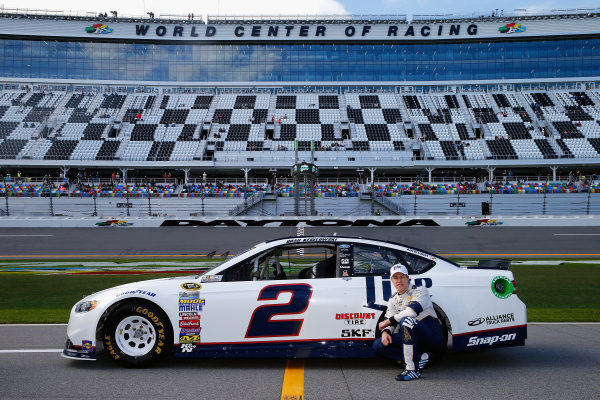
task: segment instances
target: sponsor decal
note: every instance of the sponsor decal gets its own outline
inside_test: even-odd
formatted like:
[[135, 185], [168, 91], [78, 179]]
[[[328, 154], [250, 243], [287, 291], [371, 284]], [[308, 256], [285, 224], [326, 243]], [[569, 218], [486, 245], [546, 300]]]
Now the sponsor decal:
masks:
[[343, 270], [342, 272], [342, 276], [344, 277], [348, 277], [349, 275], [348, 270]]
[[193, 313], [180, 313], [183, 314], [188, 314], [186, 315], [179, 315], [181, 316], [181, 320], [199, 320], [201, 319], [201, 315]]
[[[375, 226], [440, 226], [434, 219], [386, 219], [382, 220], [362, 219], [332, 219], [304, 220], [300, 219], [294, 220], [264, 220], [242, 219], [225, 219], [203, 220], [164, 220], [160, 227], [174, 226], [177, 227], [189, 227], [200, 226], [213, 227], [217, 226], [228, 227], [289, 227], [304, 226], [333, 227], [356, 226], [362, 227]], [[313, 241], [309, 237], [306, 241]]]
[[85, 30], [87, 33], [94, 34], [105, 34], [112, 33], [113, 29], [104, 24], [98, 23], [91, 26], [86, 27]]
[[92, 341], [87, 340], [83, 340], [82, 343], [82, 350], [89, 352], [91, 351], [93, 346], [92, 345]]
[[222, 281], [222, 275], [206, 275], [202, 277], [202, 282], [218, 282]]
[[344, 324], [349, 325], [364, 325], [366, 324], [366, 320], [362, 319], [357, 319], [353, 320], [344, 320]]
[[180, 299], [184, 298], [193, 299], [199, 299], [199, 293], [198, 291], [194, 291], [192, 292], [179, 292], [179, 297]]
[[336, 313], [336, 320], [340, 320], [359, 319], [375, 319], [375, 313]]
[[200, 328], [200, 320], [198, 319], [194, 320], [180, 320], [179, 323], [179, 327], [182, 328], [193, 328], [197, 329]]
[[511, 322], [515, 322], [514, 313], [509, 313], [505, 314], [502, 314], [483, 317], [476, 318], [468, 322], [468, 326], [476, 326], [480, 325], [484, 323], [487, 325], [493, 325]]
[[180, 335], [199, 335], [201, 331], [201, 327], [196, 327], [198, 328], [181, 328], [180, 331]]
[[486, 345], [491, 346], [498, 342], [502, 342], [511, 341], [516, 339], [516, 333], [507, 333], [507, 334], [484, 337], [473, 336], [468, 339], [467, 347], [480, 346], [484, 346]]
[[350, 249], [350, 245], [348, 244], [341, 244], [339, 247], [339, 249], [345, 250]]
[[124, 295], [133, 295], [137, 294], [146, 295], [151, 297], [155, 297], [156, 295], [155, 293], [142, 290], [132, 290], [130, 291], [124, 292], [117, 295], [117, 297]]
[[197, 313], [193, 312], [180, 312], [179, 315], [181, 317], [199, 317]]
[[422, 257], [425, 258], [432, 260], [436, 260], [436, 257], [430, 254], [425, 253], [416, 249], [409, 248], [405, 248], [405, 251]]
[[474, 221], [467, 221], [465, 224], [469, 226], [499, 226], [503, 224], [503, 222], [497, 220], [491, 219], [478, 219]]
[[468, 325], [471, 326], [477, 326], [485, 322], [485, 318], [476, 318], [468, 322]]
[[195, 343], [200, 342], [200, 335], [180, 335], [180, 337], [179, 339], [180, 343]]
[[193, 298], [180, 298], [179, 300], [179, 304], [199, 304], [204, 305], [205, 301], [205, 299]]
[[194, 282], [189, 282], [181, 284], [181, 288], [185, 289], [183, 290], [194, 291], [198, 291], [203, 287], [199, 284]]
[[180, 346], [182, 354], [183, 353], [190, 353], [194, 351], [196, 347], [196, 345], [191, 343], [184, 343]]
[[502, 276], [497, 276], [492, 279], [491, 287], [493, 294], [497, 297], [501, 299], [505, 299], [511, 296], [514, 290], [514, 286], [508, 277]]
[[375, 332], [371, 329], [345, 329], [341, 331], [341, 337], [349, 338], [360, 337], [360, 338], [367, 337], [373, 337]]
[[98, 222], [94, 225], [103, 227], [104, 226], [112, 226], [125, 227], [132, 226], [135, 224], [133, 223], [128, 223], [127, 221], [121, 220], [107, 220], [105, 221]]
[[527, 28], [521, 25], [522, 24], [514, 23], [515, 22], [507, 24], [506, 25], [498, 28], [498, 31], [501, 33], [508, 34], [525, 32]]
[[193, 312], [195, 313], [203, 310], [203, 304], [195, 303], [197, 304], [179, 304], [179, 312]]

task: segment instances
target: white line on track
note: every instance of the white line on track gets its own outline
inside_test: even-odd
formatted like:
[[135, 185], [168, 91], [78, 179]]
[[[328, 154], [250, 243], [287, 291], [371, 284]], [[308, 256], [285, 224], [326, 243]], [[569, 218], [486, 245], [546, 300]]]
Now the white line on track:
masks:
[[22, 353], [60, 353], [64, 350], [62, 349], [16, 349], [12, 350], [0, 350], [0, 354]]
[[569, 233], [560, 233], [558, 234], [554, 234], [554, 236], [600, 236], [600, 234], [589, 234]]
[[50, 234], [24, 234], [22, 235], [0, 235], [0, 237], [51, 237], [55, 235]]

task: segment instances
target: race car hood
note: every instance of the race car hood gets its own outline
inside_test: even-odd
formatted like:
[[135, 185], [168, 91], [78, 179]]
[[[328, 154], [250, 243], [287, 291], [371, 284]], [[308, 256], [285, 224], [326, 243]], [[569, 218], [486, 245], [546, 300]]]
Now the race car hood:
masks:
[[91, 300], [97, 300], [101, 298], [107, 298], [115, 296], [119, 297], [126, 294], [132, 295], [137, 294], [144, 294], [153, 297], [156, 295], [156, 291], [167, 284], [172, 282], [179, 283], [194, 281], [197, 277], [193, 275], [191, 276], [183, 276], [179, 277], [154, 279], [134, 282], [113, 287], [88, 295], [80, 301]]

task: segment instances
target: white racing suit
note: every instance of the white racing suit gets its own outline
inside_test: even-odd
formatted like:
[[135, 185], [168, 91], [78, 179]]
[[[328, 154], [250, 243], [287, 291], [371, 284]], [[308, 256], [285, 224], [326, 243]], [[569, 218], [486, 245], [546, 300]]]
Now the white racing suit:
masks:
[[405, 361], [407, 371], [420, 369], [421, 354], [425, 352], [435, 352], [442, 349], [442, 326], [433, 307], [428, 290], [423, 286], [413, 286], [402, 294], [396, 293], [389, 299], [385, 318], [389, 320], [391, 324], [383, 330], [392, 335], [392, 343], [387, 346], [383, 345], [380, 337], [375, 341], [373, 347], [377, 353], [397, 361]]

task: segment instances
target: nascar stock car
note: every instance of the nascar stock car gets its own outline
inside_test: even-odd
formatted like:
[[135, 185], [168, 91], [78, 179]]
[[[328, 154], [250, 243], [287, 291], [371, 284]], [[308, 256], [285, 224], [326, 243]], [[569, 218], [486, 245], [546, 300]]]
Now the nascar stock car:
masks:
[[282, 238], [261, 243], [200, 275], [143, 281], [119, 286], [90, 295], [74, 305], [71, 311], [63, 357], [93, 361], [103, 349], [116, 363], [131, 367], [145, 366], [171, 353], [178, 357], [374, 357], [372, 343], [378, 335], [377, 324], [383, 317], [388, 299], [392, 294], [389, 272], [390, 266], [399, 263], [406, 265], [413, 285], [427, 287], [438, 316], [444, 327], [445, 343], [451, 338], [452, 351], [524, 345], [527, 333], [525, 304], [516, 296], [516, 285], [507, 260], [484, 260], [476, 267], [464, 267], [430, 253], [397, 243], [353, 237], [329, 236]]

